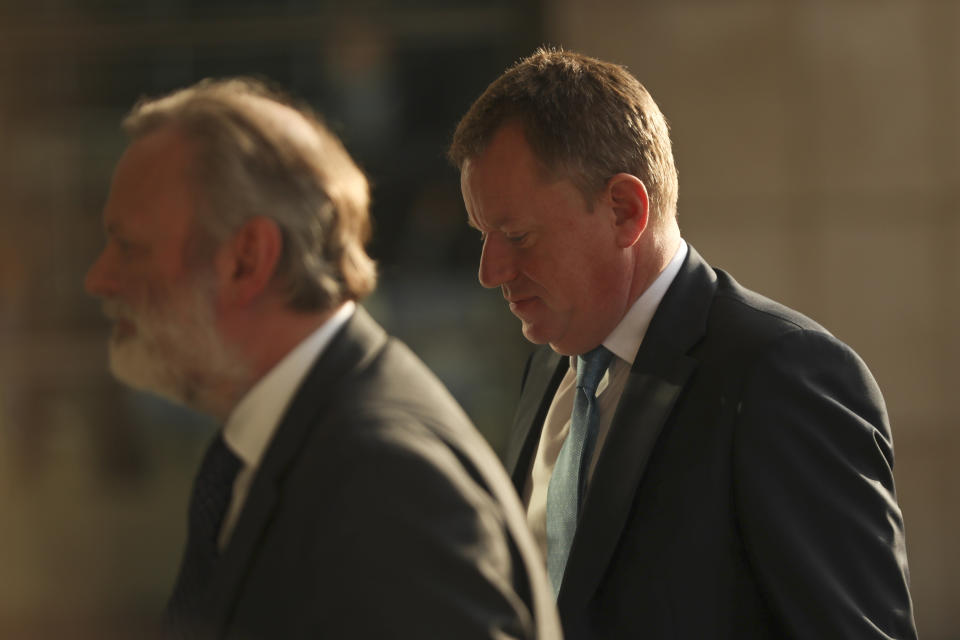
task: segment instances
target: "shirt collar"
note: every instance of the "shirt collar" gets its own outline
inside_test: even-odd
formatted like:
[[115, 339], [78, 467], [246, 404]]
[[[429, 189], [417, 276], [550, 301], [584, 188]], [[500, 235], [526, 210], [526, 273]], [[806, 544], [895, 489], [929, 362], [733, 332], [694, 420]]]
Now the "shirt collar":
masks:
[[301, 342], [251, 388], [234, 408], [223, 430], [224, 438], [230, 447], [248, 467], [257, 467], [290, 401], [309, 369], [324, 350], [338, 330], [346, 323], [355, 311], [356, 305], [353, 301], [347, 301], [322, 325]]
[[682, 238], [678, 247], [670, 262], [654, 281], [633, 304], [624, 317], [602, 344], [619, 358], [632, 365], [650, 323], [663, 297], [677, 275], [688, 252], [688, 244]]

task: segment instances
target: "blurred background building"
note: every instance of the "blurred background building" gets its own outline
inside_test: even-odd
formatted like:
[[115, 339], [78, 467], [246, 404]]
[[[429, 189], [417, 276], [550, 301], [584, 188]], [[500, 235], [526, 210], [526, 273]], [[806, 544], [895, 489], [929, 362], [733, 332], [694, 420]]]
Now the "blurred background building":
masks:
[[729, 270], [744, 284], [808, 313], [860, 352], [884, 389], [894, 429], [899, 497], [905, 514], [918, 628], [926, 640], [960, 639], [960, 554], [950, 550], [960, 525], [960, 479], [956, 362], [960, 356], [960, 51], [960, 3], [952, 0], [808, 0], [803, 2], [586, 0], [360, 0], [350, 3], [315, 0], [155, 0], [138, 4], [106, 0], [0, 0], [0, 638], [125, 638], [136, 624], [157, 614], [176, 571], [191, 477], [212, 426], [204, 419], [113, 383], [106, 370], [106, 323], [82, 290], [83, 274], [103, 244], [99, 218], [113, 166], [125, 145], [118, 121], [139, 96], [160, 94], [208, 76], [255, 74], [267, 77], [320, 110], [373, 180], [376, 228], [371, 250], [381, 265], [381, 285], [366, 307], [392, 331], [406, 340], [447, 383], [494, 446], [502, 447], [518, 392], [520, 369], [529, 349], [497, 292], [483, 291], [474, 279], [480, 243], [466, 226], [457, 173], [444, 162], [444, 151], [458, 119], [483, 88], [513, 61], [546, 42], [625, 64], [645, 83], [671, 122], [680, 177], [680, 221], [685, 236], [712, 264]]

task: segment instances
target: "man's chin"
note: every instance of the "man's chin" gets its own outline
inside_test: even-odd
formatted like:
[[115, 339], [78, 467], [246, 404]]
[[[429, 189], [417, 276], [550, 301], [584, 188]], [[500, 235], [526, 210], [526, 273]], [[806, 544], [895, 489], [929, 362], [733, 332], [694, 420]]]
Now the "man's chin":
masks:
[[140, 391], [148, 392], [157, 395], [166, 396], [154, 381], [145, 376], [140, 371], [132, 370], [123, 364], [111, 361], [109, 369], [113, 377], [119, 382], [125, 386]]
[[138, 390], [152, 393], [175, 401], [164, 384], [160, 383], [161, 374], [156, 370], [158, 361], [143, 350], [131, 339], [119, 339], [115, 338], [110, 342], [109, 355], [109, 368], [112, 375], [121, 383], [127, 386]]
[[539, 345], [548, 344], [550, 341], [549, 336], [545, 335], [540, 326], [531, 322], [525, 321], [521, 319], [522, 328], [522, 332], [525, 338], [531, 343]]
[[248, 368], [238, 360], [225, 361], [222, 356], [218, 361], [217, 354], [205, 354], [199, 345], [193, 353], [203, 356], [197, 360], [203, 362], [209, 367], [189, 366], [185, 363], [186, 357], [169, 347], [165, 351], [136, 340], [119, 341], [111, 340], [109, 352], [109, 367], [112, 375], [121, 383], [128, 387], [155, 395], [175, 404], [219, 418], [225, 418], [238, 398], [238, 390], [248, 389]]
[[531, 323], [523, 322], [522, 327], [522, 331], [525, 338], [530, 342], [537, 345], [547, 345], [557, 353], [564, 356], [576, 355], [585, 351], [579, 350], [576, 345], [570, 344], [565, 340], [563, 335], [557, 335], [557, 331], [551, 334], [544, 330], [544, 326]]

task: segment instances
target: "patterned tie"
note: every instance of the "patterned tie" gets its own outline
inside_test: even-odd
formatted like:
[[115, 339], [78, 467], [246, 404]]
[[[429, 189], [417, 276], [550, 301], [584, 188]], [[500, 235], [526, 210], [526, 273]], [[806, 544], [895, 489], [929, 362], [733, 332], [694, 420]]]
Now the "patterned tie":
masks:
[[232, 495], [233, 482], [242, 465], [241, 461], [227, 446], [221, 434], [216, 436], [207, 450], [195, 480], [188, 515], [188, 535], [178, 577], [166, 611], [166, 624], [172, 632], [182, 632], [189, 627], [196, 612], [196, 607], [206, 587], [218, 557], [217, 538]]
[[569, 431], [558, 457], [548, 488], [546, 517], [548, 573], [556, 596], [559, 591], [575, 531], [585, 491], [589, 467], [596, 441], [598, 413], [595, 404], [596, 390], [614, 355], [602, 345], [577, 358], [577, 383]]

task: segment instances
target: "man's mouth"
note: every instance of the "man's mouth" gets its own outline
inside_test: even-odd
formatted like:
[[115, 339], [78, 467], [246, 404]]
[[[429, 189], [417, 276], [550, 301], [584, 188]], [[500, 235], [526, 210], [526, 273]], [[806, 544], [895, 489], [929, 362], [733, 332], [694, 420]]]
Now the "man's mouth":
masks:
[[135, 334], [135, 324], [119, 303], [112, 301], [108, 301], [103, 304], [103, 312], [105, 316], [113, 325], [113, 338], [116, 340], [121, 340]]
[[536, 301], [536, 297], [530, 296], [532, 297], [513, 297], [507, 298], [511, 312], [517, 315], [521, 314], [530, 309]]
[[135, 325], [131, 320], [121, 317], [117, 317], [113, 319], [113, 335], [115, 339], [123, 339], [133, 335], [135, 332]]

